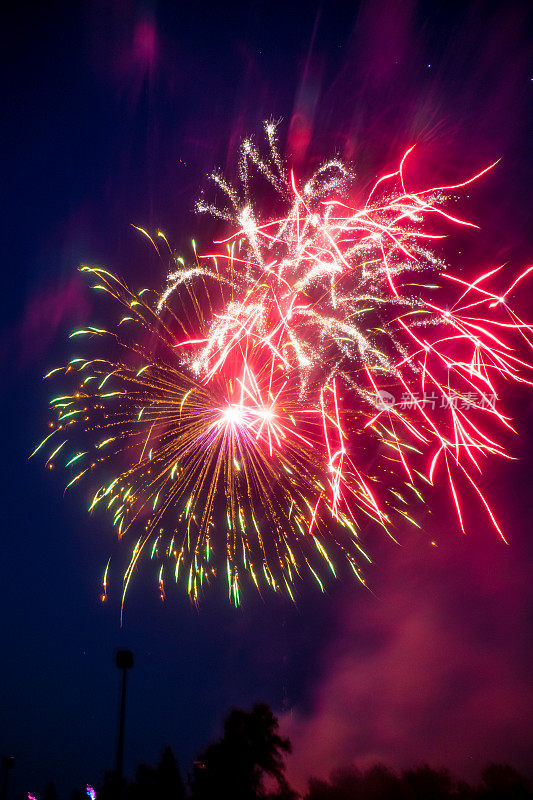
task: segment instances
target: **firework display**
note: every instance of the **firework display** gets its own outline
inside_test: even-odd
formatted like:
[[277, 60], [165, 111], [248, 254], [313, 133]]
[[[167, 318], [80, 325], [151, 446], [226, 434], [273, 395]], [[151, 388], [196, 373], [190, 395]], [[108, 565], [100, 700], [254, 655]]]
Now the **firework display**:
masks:
[[287, 169], [278, 152], [275, 125], [267, 123], [265, 154], [250, 139], [242, 142], [236, 182], [213, 173], [215, 199], [198, 201], [197, 210], [220, 219], [223, 236], [191, 260], [175, 256], [162, 233], [158, 234], [174, 264], [163, 289], [134, 291], [105, 269], [82, 267], [98, 291], [110, 294], [123, 313], [113, 327], [88, 326], [70, 335], [87, 349], [45, 377], [64, 375], [62, 392], [51, 401], [54, 417], [50, 432], [34, 451], [46, 452], [48, 467], [62, 461], [71, 473], [67, 488], [83, 480], [90, 488], [89, 511], [111, 513], [118, 536], [130, 541], [131, 559], [124, 576], [123, 597], [142, 557], [155, 560], [161, 597], [168, 577], [182, 580], [195, 601], [204, 585], [223, 573], [232, 602], [239, 603], [245, 576], [256, 586], [286, 591], [294, 599], [294, 583], [309, 573], [323, 590], [326, 573], [335, 577], [344, 561], [363, 584], [364, 532], [374, 525], [395, 538], [403, 524], [417, 525], [423, 490], [444, 475], [461, 529], [465, 530], [461, 496], [475, 496], [502, 539], [503, 531], [482, 489], [485, 456], [508, 456], [500, 432], [514, 428], [501, 407], [500, 394], [504, 382], [531, 383], [528, 358], [533, 330], [510, 306], [511, 295], [533, 266], [509, 281], [502, 266], [488, 269], [476, 277], [452, 275], [431, 248], [455, 226], [477, 227], [446, 210], [450, 195], [485, 174], [493, 165], [454, 185], [412, 190], [405, 175], [413, 147], [404, 154], [397, 170], [378, 179], [363, 203], [355, 203], [357, 181], [350, 168], [338, 158], [324, 163], [304, 182]]

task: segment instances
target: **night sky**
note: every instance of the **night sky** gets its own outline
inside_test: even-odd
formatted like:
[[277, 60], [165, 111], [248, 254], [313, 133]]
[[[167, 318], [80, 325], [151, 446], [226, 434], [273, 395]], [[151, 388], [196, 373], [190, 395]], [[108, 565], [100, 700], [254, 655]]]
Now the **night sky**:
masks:
[[[321, 594], [305, 582], [294, 606], [285, 598], [246, 593], [240, 609], [229, 606], [224, 585], [207, 592], [197, 610], [179, 587], [162, 604], [150, 565], [133, 580], [120, 628], [120, 572], [111, 573], [109, 602], [100, 603], [100, 580], [113, 544], [112, 527], [86, 514], [84, 487], [64, 498], [62, 477], [27, 459], [46, 426], [50, 388], [40, 377], [70, 352], [65, 339], [76, 326], [105, 314], [75, 268], [81, 263], [109, 267], [133, 285], [162, 285], [166, 271], [130, 223], [165, 232], [179, 252], [205, 233], [205, 221], [194, 214], [194, 204], [212, 167], [231, 169], [240, 138], [250, 133], [260, 138], [263, 119], [279, 119], [284, 149], [300, 171], [337, 152], [353, 161], [363, 187], [396, 162], [406, 147], [416, 142], [427, 174], [453, 179], [472, 173], [501, 156], [501, 165], [460, 200], [461, 211], [483, 227], [458, 240], [448, 254], [455, 267], [485, 267], [507, 262], [515, 271], [531, 262], [533, 19], [529, 2], [427, 2], [374, 0], [358, 3], [152, 3], [95, 1], [90, 3], [14, 3], [2, 21], [2, 268], [3, 450], [1, 579], [0, 753], [16, 756], [11, 790], [40, 794], [52, 777], [62, 792], [99, 781], [114, 761], [118, 676], [113, 660], [118, 645], [135, 650], [127, 720], [126, 765], [129, 774], [140, 760], [155, 762], [165, 744], [172, 744], [185, 773], [197, 753], [218, 734], [226, 711], [262, 700], [272, 705], [293, 745], [288, 777], [302, 790], [308, 778], [349, 763], [365, 766], [381, 761], [400, 769], [425, 761], [471, 779], [490, 760], [505, 760], [528, 773], [533, 749], [531, 661], [533, 657], [531, 487], [533, 393], [514, 390], [504, 404], [516, 416], [518, 435], [508, 441], [517, 461], [489, 465], [485, 480], [511, 544], [506, 548], [476, 507], [467, 510], [467, 537], [459, 533], [447, 495], [428, 494], [423, 536], [399, 530], [400, 546], [369, 528], [366, 543], [375, 561], [366, 573], [371, 592], [346, 577]], [[519, 299], [521, 310], [533, 320], [533, 284], [527, 283]]]

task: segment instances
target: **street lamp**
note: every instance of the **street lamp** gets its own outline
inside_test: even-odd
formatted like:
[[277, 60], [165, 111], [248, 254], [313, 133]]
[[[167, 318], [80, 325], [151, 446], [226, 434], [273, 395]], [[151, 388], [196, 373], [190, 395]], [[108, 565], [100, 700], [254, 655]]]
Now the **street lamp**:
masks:
[[121, 700], [120, 707], [120, 715], [117, 748], [116, 770], [117, 790], [120, 796], [122, 786], [124, 740], [125, 720], [126, 686], [127, 675], [127, 671], [134, 667], [134, 662], [133, 653], [129, 650], [117, 650], [116, 655], [116, 665], [122, 672]]

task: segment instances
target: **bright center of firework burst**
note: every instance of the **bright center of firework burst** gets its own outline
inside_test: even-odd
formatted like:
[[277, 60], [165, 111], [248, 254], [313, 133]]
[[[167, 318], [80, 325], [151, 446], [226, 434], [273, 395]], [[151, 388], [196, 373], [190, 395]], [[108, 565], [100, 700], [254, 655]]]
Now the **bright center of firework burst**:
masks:
[[242, 407], [235, 405], [230, 405], [222, 411], [222, 415], [224, 423], [236, 426], [243, 424], [243, 412]]
[[270, 426], [274, 420], [275, 414], [271, 408], [257, 407], [250, 408], [239, 404], [232, 404], [220, 410], [220, 417], [218, 423], [218, 427], [228, 427], [251, 430], [255, 432], [259, 439], [264, 425]]

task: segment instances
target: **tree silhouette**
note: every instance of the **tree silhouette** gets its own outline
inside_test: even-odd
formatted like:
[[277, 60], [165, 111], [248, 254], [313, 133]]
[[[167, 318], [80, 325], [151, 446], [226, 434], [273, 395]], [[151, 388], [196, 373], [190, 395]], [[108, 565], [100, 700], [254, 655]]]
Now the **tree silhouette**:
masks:
[[309, 790], [305, 800], [533, 800], [533, 795], [528, 780], [509, 765], [493, 764], [483, 771], [481, 783], [473, 786], [464, 781], [455, 781], [447, 769], [434, 769], [426, 765], [406, 771], [400, 776], [380, 764], [363, 772], [354, 767], [345, 768], [332, 773], [329, 781], [313, 779], [309, 780]]
[[477, 800], [482, 796], [479, 791], [478, 788], [471, 785], [465, 781], [459, 780], [456, 784], [455, 791], [453, 796], [455, 800]]
[[349, 767], [334, 771], [331, 776], [330, 782], [314, 779], [309, 780], [309, 792], [305, 800], [352, 800], [352, 798], [361, 797], [361, 787], [363, 776], [362, 772], [354, 767]]
[[185, 796], [185, 789], [178, 763], [171, 748], [168, 745], [163, 752], [161, 759], [157, 768], [157, 795], [159, 800], [184, 800]]
[[366, 771], [364, 775], [364, 796], [370, 800], [399, 800], [404, 797], [403, 785], [401, 779], [391, 770], [384, 765], [378, 764]]
[[116, 800], [121, 796], [121, 791], [124, 787], [124, 781], [122, 782], [122, 786], [118, 788], [116, 774], [114, 770], [106, 770], [103, 781], [97, 792], [98, 800]]
[[156, 768], [141, 763], [137, 769], [135, 780], [129, 786], [127, 792], [127, 800], [185, 800], [185, 790], [177, 761], [170, 747], [166, 747]]
[[408, 791], [408, 796], [414, 800], [427, 800], [428, 797], [434, 800], [445, 800], [451, 796], [453, 782], [450, 774], [448, 770], [444, 769], [437, 770], [430, 767], [427, 764], [415, 769], [406, 771], [403, 778], [405, 784]]
[[[251, 800], [276, 797], [290, 800], [296, 797], [288, 785], [284, 773], [284, 755], [291, 752], [290, 741], [279, 736], [277, 719], [266, 704], [256, 704], [250, 713], [240, 710], [233, 710], [225, 720], [223, 738], [208, 747], [195, 763], [191, 787], [194, 800], [214, 800], [220, 798], [230, 798], [234, 800]], [[270, 780], [276, 787], [276, 791], [270, 794], [265, 785], [265, 779]]]
[[329, 783], [313, 779], [309, 783], [309, 791], [306, 800], [367, 800], [402, 800], [404, 796], [402, 780], [389, 769], [383, 765], [376, 765], [364, 773], [354, 767], [341, 769], [333, 772]]
[[157, 798], [157, 773], [155, 768], [142, 763], [138, 765], [134, 781], [128, 786], [127, 793], [127, 800], [151, 800]]
[[528, 781], [512, 767], [506, 764], [491, 764], [482, 772], [481, 779], [482, 797], [486, 800], [523, 800], [532, 796]]

